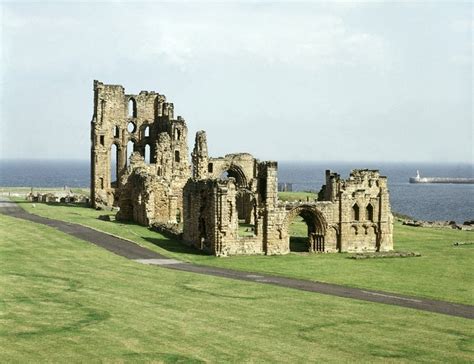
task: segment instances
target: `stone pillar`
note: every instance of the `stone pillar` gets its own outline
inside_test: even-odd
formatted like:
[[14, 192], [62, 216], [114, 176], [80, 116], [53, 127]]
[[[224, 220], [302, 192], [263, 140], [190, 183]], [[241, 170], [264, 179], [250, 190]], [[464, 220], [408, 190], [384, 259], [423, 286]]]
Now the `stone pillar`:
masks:
[[205, 131], [199, 131], [196, 133], [194, 149], [192, 153], [193, 173], [193, 177], [197, 179], [204, 179], [208, 178], [208, 167], [209, 161], [207, 144], [207, 140]]

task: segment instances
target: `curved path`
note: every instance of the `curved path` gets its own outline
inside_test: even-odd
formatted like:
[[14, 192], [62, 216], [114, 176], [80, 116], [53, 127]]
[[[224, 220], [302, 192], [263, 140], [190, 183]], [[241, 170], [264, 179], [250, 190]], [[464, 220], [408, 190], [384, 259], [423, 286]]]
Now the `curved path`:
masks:
[[104, 248], [116, 254], [129, 259], [135, 260], [139, 263], [157, 265], [171, 269], [239, 280], [279, 286], [341, 297], [405, 307], [466, 318], [474, 320], [474, 306], [466, 305], [402, 295], [386, 292], [355, 288], [334, 284], [280, 277], [257, 273], [238, 271], [229, 269], [210, 267], [181, 262], [167, 257], [126, 240], [80, 225], [47, 218], [28, 213], [13, 202], [5, 201], [0, 199], [0, 213], [14, 217], [50, 226], [71, 235]]

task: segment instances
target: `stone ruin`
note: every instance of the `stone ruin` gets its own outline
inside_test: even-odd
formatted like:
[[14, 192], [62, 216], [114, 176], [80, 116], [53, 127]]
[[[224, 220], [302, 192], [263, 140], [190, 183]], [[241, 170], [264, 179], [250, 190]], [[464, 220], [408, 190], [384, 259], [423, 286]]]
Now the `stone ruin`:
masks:
[[[123, 220], [132, 220], [144, 225], [150, 225], [155, 222], [178, 222], [182, 213], [182, 190], [190, 175], [190, 166], [188, 158], [187, 129], [185, 120], [180, 117], [174, 118], [173, 104], [166, 102], [166, 97], [155, 92], [142, 91], [137, 95], [126, 95], [123, 87], [118, 85], [106, 85], [94, 80], [94, 111], [91, 126], [91, 198], [93, 207], [110, 206], [115, 205], [121, 208], [116, 218]], [[112, 181], [114, 173], [117, 180]], [[110, 165], [115, 158], [115, 165]]]
[[[278, 199], [277, 161], [260, 161], [247, 153], [228, 154], [224, 157], [213, 158], [208, 155], [207, 140], [205, 131], [197, 132], [190, 165], [188, 157], [187, 127], [183, 117], [174, 118], [173, 104], [166, 102], [165, 95], [143, 91], [136, 95], [127, 95], [121, 85], [107, 85], [94, 80], [94, 113], [91, 125], [91, 198], [93, 207], [118, 206], [117, 219], [133, 221], [143, 225], [182, 226], [182, 242], [216, 256], [247, 254], [286, 254], [290, 252], [290, 223], [299, 215], [307, 225], [307, 252], [384, 252], [393, 250], [392, 232], [393, 224], [386, 177], [381, 176], [377, 170], [353, 170], [347, 180], [335, 173], [326, 170], [326, 183], [314, 201], [296, 202], [283, 202]], [[112, 153], [115, 153], [115, 165], [111, 167]], [[111, 180], [115, 169], [116, 181]]]
[[71, 192], [73, 191], [65, 189], [62, 191], [40, 192], [33, 192], [33, 188], [29, 193], [26, 194], [25, 199], [30, 202], [56, 203], [80, 203], [87, 204], [90, 202], [88, 197], [82, 194]]

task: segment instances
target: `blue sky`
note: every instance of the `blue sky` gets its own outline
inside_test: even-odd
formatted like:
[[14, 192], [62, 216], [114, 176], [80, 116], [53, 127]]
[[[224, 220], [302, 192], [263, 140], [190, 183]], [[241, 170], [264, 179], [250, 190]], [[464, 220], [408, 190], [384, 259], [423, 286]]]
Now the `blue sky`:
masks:
[[471, 2], [356, 2], [264, 3], [248, 2], [220, 3], [180, 2], [168, 3], [146, 2], [97, 3], [87, 2], [2, 2], [1, 7], [1, 135], [0, 158], [34, 158], [89, 159], [89, 130], [92, 113], [92, 81], [97, 79], [105, 83], [122, 84], [129, 94], [151, 89], [164, 94], [175, 104], [175, 112], [187, 119], [191, 149], [196, 130], [206, 129], [211, 156], [248, 151], [261, 159], [283, 160], [473, 162], [472, 66], [473, 32], [473, 10]]

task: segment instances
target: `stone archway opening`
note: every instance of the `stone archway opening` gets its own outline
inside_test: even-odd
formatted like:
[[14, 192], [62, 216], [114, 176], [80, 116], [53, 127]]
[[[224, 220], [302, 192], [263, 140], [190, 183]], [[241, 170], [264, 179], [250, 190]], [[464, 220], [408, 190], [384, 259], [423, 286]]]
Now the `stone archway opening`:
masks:
[[231, 165], [226, 168], [222, 170], [223, 171], [219, 174], [219, 178], [225, 180], [231, 177], [235, 179], [235, 182], [237, 189], [244, 189], [248, 187], [248, 182], [244, 172], [243, 172], [241, 168], [235, 165]]
[[324, 237], [325, 229], [325, 224], [322, 215], [315, 209], [308, 206], [301, 206], [289, 211], [287, 218], [287, 225], [289, 241], [289, 252], [325, 252], [325, 241]]
[[257, 209], [255, 195], [248, 189], [241, 188], [237, 190], [236, 201], [236, 205], [238, 217], [239, 229], [239, 236], [252, 236], [257, 235], [256, 225], [255, 225]]
[[236, 205], [238, 216], [238, 220], [239, 228], [238, 232], [240, 237], [250, 237], [258, 234], [255, 223], [256, 219], [256, 203], [255, 194], [249, 189], [247, 177], [243, 171], [238, 165], [230, 164], [225, 167], [219, 175], [219, 178], [225, 180], [230, 178], [234, 178], [237, 191], [236, 198]]

